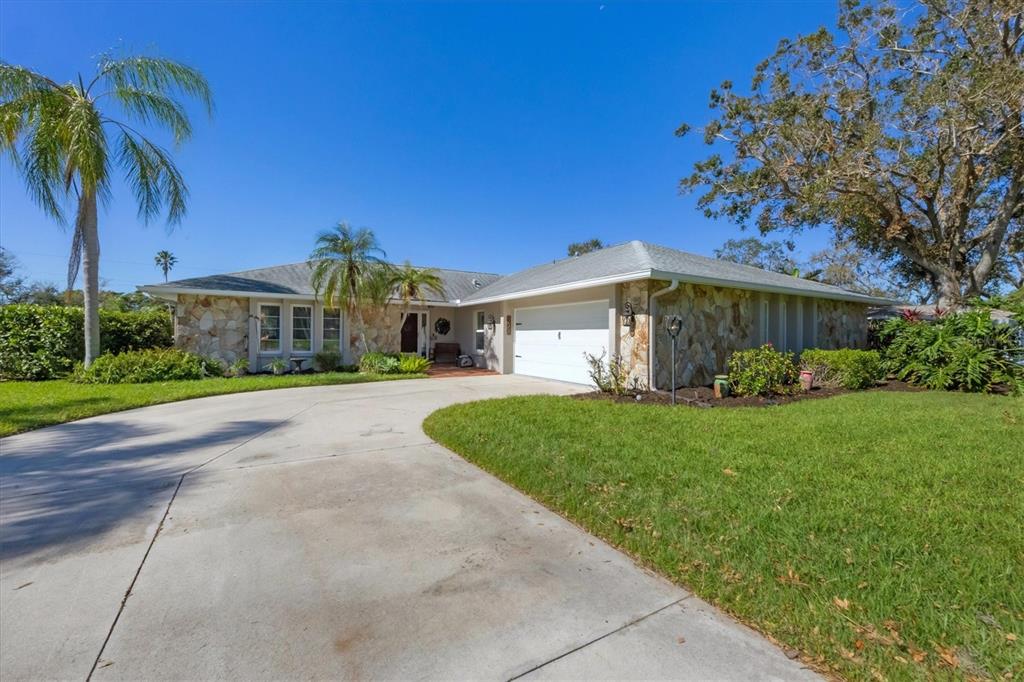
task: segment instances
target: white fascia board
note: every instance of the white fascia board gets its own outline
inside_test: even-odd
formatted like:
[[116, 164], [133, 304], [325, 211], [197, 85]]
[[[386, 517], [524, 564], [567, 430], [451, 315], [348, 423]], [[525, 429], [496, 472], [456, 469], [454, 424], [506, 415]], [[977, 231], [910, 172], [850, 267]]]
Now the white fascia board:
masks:
[[455, 302], [458, 306], [463, 307], [515, 299], [551, 294], [631, 281], [651, 278], [653, 272], [648, 269], [636, 272], [572, 282], [568, 283], [512, 292], [488, 297], [476, 298], [469, 300], [459, 300]]
[[873, 297], [844, 291], [826, 292], [780, 286], [738, 282], [734, 280], [686, 275], [664, 271], [652, 271], [650, 276], [654, 279], [665, 280], [677, 279], [682, 282], [771, 293], [795, 295], [816, 298], [847, 301], [869, 305], [887, 305], [893, 303], [889, 299]]
[[[210, 296], [221, 296], [267, 300], [278, 299], [304, 301], [319, 301], [314, 295], [270, 292], [239, 291], [153, 285], [145, 285], [136, 287], [138, 291], [147, 293], [155, 297], [172, 296], [183, 294]], [[457, 307], [457, 302], [442, 302], [426, 301], [426, 307]], [[402, 303], [401, 299], [391, 299], [391, 305], [398, 305]], [[413, 307], [423, 307], [417, 301]]]
[[263, 300], [276, 299], [313, 301], [315, 296], [304, 294], [298, 294], [271, 292], [237, 291], [225, 290], [191, 288], [187, 287], [168, 287], [147, 285], [138, 287], [138, 290], [155, 296], [167, 294], [178, 294], [210, 296], [221, 296], [243, 298], [255, 298]]

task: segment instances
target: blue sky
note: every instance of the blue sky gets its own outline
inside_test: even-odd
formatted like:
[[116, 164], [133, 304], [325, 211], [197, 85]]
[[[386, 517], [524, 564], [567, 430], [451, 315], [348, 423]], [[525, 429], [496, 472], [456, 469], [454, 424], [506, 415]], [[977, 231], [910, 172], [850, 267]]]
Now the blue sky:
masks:
[[[90, 72], [97, 55], [112, 48], [177, 58], [203, 70], [215, 91], [217, 109], [212, 121], [196, 110], [194, 139], [174, 153], [192, 191], [188, 217], [170, 233], [160, 221], [144, 226], [137, 218], [131, 197], [120, 184], [100, 217], [101, 274], [110, 289], [126, 290], [161, 278], [151, 260], [158, 249], [172, 250], [180, 261], [172, 275], [182, 277], [304, 260], [317, 232], [342, 219], [374, 229], [392, 261], [505, 273], [564, 256], [567, 243], [596, 236], [611, 243], [638, 238], [704, 254], [741, 232], [727, 221], [708, 221], [695, 207], [695, 196], [679, 196], [676, 183], [707, 151], [698, 132], [680, 141], [672, 132], [684, 121], [698, 128], [709, 120], [708, 92], [726, 78], [746, 86], [757, 62], [770, 54], [779, 39], [835, 22], [835, 2], [538, 3], [160, 3], [18, 2], [0, 3], [0, 59], [39, 70], [62, 82]], [[29, 278], [62, 282], [70, 236], [32, 205], [9, 161], [0, 162], [0, 243], [15, 254]], [[805, 253], [822, 245], [825, 235], [808, 235], [799, 240]]]

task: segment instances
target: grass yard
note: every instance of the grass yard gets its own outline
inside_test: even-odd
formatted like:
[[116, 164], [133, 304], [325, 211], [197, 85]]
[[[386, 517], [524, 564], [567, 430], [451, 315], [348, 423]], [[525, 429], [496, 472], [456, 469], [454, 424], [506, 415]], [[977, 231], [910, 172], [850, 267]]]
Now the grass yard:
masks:
[[216, 378], [143, 384], [78, 384], [60, 380], [33, 382], [0, 382], [0, 437], [46, 426], [102, 414], [151, 405], [207, 396], [283, 388], [356, 383], [426, 377], [423, 375], [381, 375], [335, 372], [291, 375], [256, 375], [237, 378]]
[[807, 662], [852, 679], [1024, 678], [1024, 400], [1004, 397], [930, 392], [907, 393], [871, 391], [768, 408], [670, 408], [555, 397], [520, 397], [456, 405], [433, 413], [424, 424], [429, 436], [785, 645], [799, 649]]

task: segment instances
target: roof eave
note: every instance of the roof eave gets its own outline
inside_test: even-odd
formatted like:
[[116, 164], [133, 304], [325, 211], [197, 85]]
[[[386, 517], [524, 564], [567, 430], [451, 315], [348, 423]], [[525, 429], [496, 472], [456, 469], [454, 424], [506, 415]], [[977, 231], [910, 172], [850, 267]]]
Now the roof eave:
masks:
[[763, 284], [738, 282], [734, 280], [681, 274], [657, 270], [652, 270], [650, 277], [654, 279], [671, 280], [675, 279], [686, 283], [707, 285], [764, 292], [838, 300], [874, 305], [888, 305], [894, 303], [893, 300], [838, 290], [834, 292], [812, 291], [797, 288]]
[[152, 285], [144, 285], [136, 288], [140, 291], [154, 295], [179, 294], [257, 298], [271, 298], [293, 300], [312, 300], [316, 298], [313, 294], [303, 294], [283, 292], [267, 292], [232, 290], [225, 290], [201, 288]]
[[650, 278], [652, 273], [649, 269], [635, 272], [577, 281], [568, 283], [506, 293], [493, 296], [459, 300], [455, 303], [461, 307], [502, 301], [563, 292]]
[[[135, 287], [140, 291], [158, 297], [181, 294], [209, 296], [222, 296], [263, 299], [305, 300], [318, 300], [314, 294], [305, 294], [232, 290], [209, 289], [188, 287], [179, 287], [159, 285], [144, 285]], [[436, 307], [456, 307], [458, 302], [448, 301], [428, 301], [424, 305]], [[401, 299], [395, 298], [390, 301], [392, 305], [402, 303]], [[419, 306], [417, 301], [414, 305]]]

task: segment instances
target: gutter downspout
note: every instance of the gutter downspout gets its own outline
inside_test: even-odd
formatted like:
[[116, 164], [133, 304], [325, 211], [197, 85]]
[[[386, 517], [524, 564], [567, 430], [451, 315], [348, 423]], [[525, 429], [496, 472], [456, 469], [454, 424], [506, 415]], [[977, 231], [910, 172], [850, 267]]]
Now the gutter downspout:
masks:
[[679, 279], [673, 279], [668, 287], [653, 293], [649, 296], [648, 316], [649, 350], [648, 368], [649, 372], [649, 390], [656, 391], [656, 372], [655, 367], [656, 355], [655, 350], [656, 328], [656, 298], [669, 293], [677, 289], [679, 284]]

